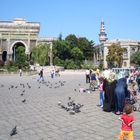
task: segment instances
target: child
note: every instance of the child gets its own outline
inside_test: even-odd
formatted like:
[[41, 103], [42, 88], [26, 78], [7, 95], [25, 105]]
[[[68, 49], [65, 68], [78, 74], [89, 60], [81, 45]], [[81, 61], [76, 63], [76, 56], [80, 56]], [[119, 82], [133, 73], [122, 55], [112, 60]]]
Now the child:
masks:
[[127, 87], [128, 91], [127, 98], [129, 98], [129, 99], [132, 103], [133, 105], [136, 101], [137, 95], [134, 85], [135, 87], [135, 85], [134, 81], [132, 84], [128, 84], [128, 89]]
[[134, 117], [131, 115], [129, 114], [131, 114], [133, 109], [132, 105], [127, 104], [126, 106], [125, 104], [124, 111], [125, 114], [124, 114], [119, 117], [119, 121], [120, 119], [122, 121], [122, 125], [119, 137], [119, 140], [124, 140], [124, 138], [127, 138], [127, 140], [134, 140], [133, 137], [133, 132], [132, 125], [134, 122]]
[[102, 109], [104, 101], [104, 97], [103, 84], [103, 77], [100, 77], [99, 80], [99, 85], [100, 97], [99, 96], [100, 100], [100, 106]]

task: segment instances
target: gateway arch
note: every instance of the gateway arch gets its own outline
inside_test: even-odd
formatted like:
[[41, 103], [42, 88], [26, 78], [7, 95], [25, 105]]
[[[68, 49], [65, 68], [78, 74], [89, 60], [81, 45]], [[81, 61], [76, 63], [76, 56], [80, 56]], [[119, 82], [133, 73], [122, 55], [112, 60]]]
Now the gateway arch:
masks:
[[[4, 62], [8, 60], [14, 61], [16, 56], [15, 51], [16, 48], [21, 46], [25, 48], [25, 53], [28, 58], [30, 58], [30, 55], [32, 51], [33, 47], [41, 43], [45, 43], [50, 44], [50, 48], [53, 48], [52, 47], [52, 42], [57, 39], [55, 38], [41, 38], [37, 35], [39, 35], [40, 27], [40, 23], [38, 22], [27, 22], [25, 19], [21, 18], [16, 18], [12, 21], [0, 21], [0, 60], [3, 60]], [[50, 66], [52, 63], [52, 52], [48, 53], [50, 54]], [[51, 50], [53, 49], [49, 49]]]

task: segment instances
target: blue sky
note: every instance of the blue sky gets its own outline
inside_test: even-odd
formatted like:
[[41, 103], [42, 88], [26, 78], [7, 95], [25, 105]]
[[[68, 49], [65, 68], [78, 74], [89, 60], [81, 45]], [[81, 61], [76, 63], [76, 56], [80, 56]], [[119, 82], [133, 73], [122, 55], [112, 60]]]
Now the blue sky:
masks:
[[74, 34], [78, 37], [85, 37], [90, 40], [92, 40], [97, 44], [99, 43], [98, 38], [99, 31], [100, 25], [101, 20], [103, 19], [105, 23], [106, 32], [109, 40], [116, 39], [129, 39], [140, 40], [140, 0], [1, 0], [0, 17], [0, 21], [7, 20], [9, 21], [15, 18], [24, 18], [28, 21], [33, 22], [40, 22], [41, 27], [39, 36], [44, 37], [58, 37], [61, 32], [64, 39], [68, 34]]

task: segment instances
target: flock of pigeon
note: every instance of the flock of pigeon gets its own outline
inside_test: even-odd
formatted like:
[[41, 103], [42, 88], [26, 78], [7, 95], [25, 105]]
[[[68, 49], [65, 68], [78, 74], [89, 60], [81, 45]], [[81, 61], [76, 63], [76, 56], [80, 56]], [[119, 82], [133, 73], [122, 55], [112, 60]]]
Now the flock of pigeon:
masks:
[[[22, 96], [23, 98], [26, 93], [26, 91], [32, 88], [30, 84], [28, 83], [19, 83], [19, 85], [10, 85], [8, 88], [8, 89], [10, 92], [15, 91], [12, 89], [18, 89], [18, 88], [22, 91], [20, 95], [21, 96]], [[39, 83], [38, 88], [38, 89], [42, 88], [40, 87], [43, 86], [43, 85], [51, 89], [52, 88], [57, 89], [55, 88], [59, 88], [63, 86], [65, 86], [63, 85], [67, 82], [65, 81], [60, 81], [53, 83], [49, 81], [39, 81], [41, 82], [37, 82]], [[10, 135], [11, 136], [18, 134], [17, 133], [17, 126], [13, 126], [15, 127], [11, 130]], [[22, 103], [26, 103], [27, 102], [25, 98], [24, 97], [21, 101]], [[0, 88], [4, 88], [5, 87], [2, 83], [0, 86]]]
[[[68, 100], [66, 105], [65, 105], [60, 101], [58, 102], [58, 106], [62, 109], [63, 109], [68, 112], [69, 112], [69, 114], [73, 115], [82, 111], [79, 109], [82, 109], [80, 108], [84, 106], [83, 104], [77, 103], [73, 100], [72, 99], [71, 97], [68, 97]], [[42, 85], [47, 86], [45, 87], [52, 89], [50, 88], [54, 89], [59, 88], [65, 85], [66, 81], [60, 81], [54, 82], [53, 80], [53, 83], [49, 81], [38, 81], [38, 89], [40, 89]], [[27, 93], [25, 92], [33, 87], [27, 82], [28, 83], [19, 83], [19, 85], [11, 85], [8, 87], [9, 91], [14, 91], [11, 89], [18, 89], [18, 88], [22, 91], [20, 95], [20, 96], [25, 97], [23, 96]], [[11, 130], [10, 136], [16, 135], [17, 133], [17, 126], [13, 126], [15, 127]], [[74, 89], [75, 92], [88, 92], [88, 90], [83, 88], [78, 88], [80, 89]], [[22, 103], [26, 103], [27, 102], [25, 98], [24, 97], [21, 101]], [[1, 83], [0, 88], [2, 88], [5, 86], [2, 84]], [[80, 83], [79, 86], [80, 87], [81, 87]]]
[[70, 98], [72, 97], [69, 97], [68, 100], [67, 105], [62, 104], [61, 100], [60, 102], [59, 100], [58, 105], [59, 106], [66, 111], [70, 113], [68, 114], [75, 115], [73, 114], [77, 113], [81, 112], [80, 108], [83, 107], [83, 104], [73, 102], [75, 101]]

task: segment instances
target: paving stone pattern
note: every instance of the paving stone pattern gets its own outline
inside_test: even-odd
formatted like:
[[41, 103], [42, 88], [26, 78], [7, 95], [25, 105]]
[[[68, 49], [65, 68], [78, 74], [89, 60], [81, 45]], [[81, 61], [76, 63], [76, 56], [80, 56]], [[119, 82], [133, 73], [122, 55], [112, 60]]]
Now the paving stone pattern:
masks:
[[[118, 119], [118, 116], [112, 113], [103, 112], [101, 108], [97, 106], [99, 99], [99, 90], [91, 93], [80, 93], [78, 88], [88, 88], [88, 84], [85, 83], [85, 74], [64, 74], [59, 77], [52, 79], [47, 75], [45, 78], [45, 83], [41, 83], [37, 82], [38, 75], [34, 76], [25, 76], [19, 77], [19, 75], [14, 75], [4, 76], [0, 75], [0, 140], [116, 140], [120, 129], [121, 123]], [[81, 112], [71, 115], [66, 111], [58, 106], [58, 102], [61, 102], [65, 105], [68, 101], [68, 97], [70, 97], [77, 103], [83, 104], [84, 106], [80, 108]], [[137, 122], [133, 125], [134, 130], [135, 140], [140, 140], [140, 112], [133, 112]], [[11, 130], [17, 125], [17, 134], [10, 137]], [[21, 102], [24, 100], [25, 98], [25, 102]]]

